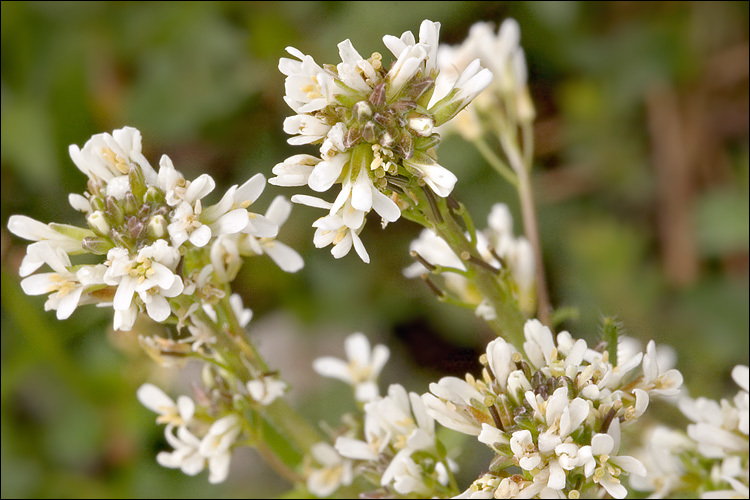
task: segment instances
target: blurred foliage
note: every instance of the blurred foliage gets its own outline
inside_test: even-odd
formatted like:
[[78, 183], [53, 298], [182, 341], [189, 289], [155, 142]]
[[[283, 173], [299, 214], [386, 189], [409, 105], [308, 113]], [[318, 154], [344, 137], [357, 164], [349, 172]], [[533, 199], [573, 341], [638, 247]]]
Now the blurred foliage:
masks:
[[[295, 46], [321, 63], [338, 61], [336, 44], [348, 37], [363, 55], [383, 50], [381, 35], [417, 31], [424, 17], [442, 22], [441, 42], [459, 44], [473, 23], [515, 17], [520, 23], [538, 115], [535, 182], [545, 260], [555, 307], [578, 307], [578, 317], [563, 326], [593, 342], [601, 314], [617, 315], [633, 337], [673, 345], [691, 394], [719, 398], [735, 392], [728, 374], [736, 363], [748, 363], [748, 6], [747, 2], [249, 2], [85, 2], [2, 2], [1, 38], [2, 242], [2, 497], [238, 497], [276, 495], [288, 488], [248, 451], [237, 453], [229, 481], [213, 488], [203, 474], [193, 478], [158, 466], [153, 456], [167, 445], [153, 415], [136, 401], [135, 389], [146, 380], [173, 386], [172, 395], [190, 390], [185, 372], [176, 378], [154, 368], [126, 334], [112, 334], [110, 312], [88, 307], [62, 323], [43, 311], [44, 298], [22, 294], [17, 271], [26, 243], [10, 236], [5, 228], [10, 214], [25, 214], [42, 221], [81, 222], [67, 203], [67, 193], [83, 191], [84, 178], [68, 158], [68, 144], [83, 145], [91, 135], [130, 125], [142, 130], [145, 156], [155, 165], [164, 152], [189, 179], [208, 171], [218, 182], [217, 192], [260, 171], [269, 178], [273, 165], [302, 150], [288, 146], [281, 125], [290, 112], [283, 101], [284, 79], [276, 68], [286, 46]], [[403, 219], [383, 230], [372, 222], [362, 235], [373, 262], [365, 266], [353, 253], [340, 261], [312, 247], [312, 224], [320, 211], [297, 206], [280, 237], [303, 254], [307, 267], [295, 276], [282, 273], [265, 256], [247, 262], [235, 286], [256, 314], [251, 326], [261, 349], [293, 384], [295, 403], [313, 418], [335, 424], [336, 414], [353, 408], [341, 383], [311, 379], [310, 359], [323, 354], [342, 355], [341, 339], [358, 330], [393, 350], [382, 385], [398, 381], [417, 393], [441, 375], [471, 371], [490, 332], [469, 312], [438, 304], [424, 283], [405, 281], [400, 272], [409, 262], [408, 243], [420, 229]], [[440, 147], [440, 161], [460, 176], [455, 195], [465, 202], [481, 227], [492, 203], [504, 200], [518, 216], [516, 196], [466, 143], [448, 136]], [[482, 452], [464, 464], [464, 485], [484, 466]], [[269, 185], [257, 205], [264, 210], [276, 194], [292, 195], [291, 191]], [[667, 408], [663, 414], [684, 426], [683, 418]]]

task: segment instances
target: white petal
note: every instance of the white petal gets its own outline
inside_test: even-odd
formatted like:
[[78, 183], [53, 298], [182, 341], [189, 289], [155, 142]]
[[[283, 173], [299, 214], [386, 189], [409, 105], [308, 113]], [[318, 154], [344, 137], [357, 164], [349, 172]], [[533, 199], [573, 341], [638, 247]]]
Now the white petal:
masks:
[[300, 255], [294, 250], [288, 246], [278, 241], [272, 241], [265, 244], [263, 248], [265, 253], [269, 255], [274, 262], [285, 272], [293, 273], [298, 271], [304, 267], [304, 261]]

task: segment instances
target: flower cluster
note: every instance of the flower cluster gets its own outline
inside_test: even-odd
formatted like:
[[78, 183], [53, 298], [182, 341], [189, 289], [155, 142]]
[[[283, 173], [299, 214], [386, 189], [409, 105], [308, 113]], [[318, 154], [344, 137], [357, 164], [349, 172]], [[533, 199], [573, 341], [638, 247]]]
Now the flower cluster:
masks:
[[[11, 216], [7, 227], [16, 235], [32, 241], [20, 269], [23, 290], [30, 295], [49, 294], [44, 310], [56, 310], [58, 319], [67, 319], [79, 305], [88, 303], [111, 304], [114, 310], [114, 329], [131, 330], [139, 312], [146, 312], [154, 321], [162, 322], [175, 317], [181, 326], [199, 308], [224, 295], [221, 285], [233, 279], [241, 263], [240, 256], [267, 254], [287, 271], [295, 271], [303, 266], [298, 254], [275, 239], [280, 224], [286, 220], [291, 206], [285, 199], [277, 197], [265, 216], [247, 211], [265, 188], [265, 178], [259, 173], [241, 186], [232, 186], [217, 204], [204, 207], [203, 198], [214, 190], [216, 182], [206, 173], [192, 181], [186, 180], [166, 155], [161, 157], [158, 173], [141, 153], [141, 133], [127, 126], [114, 132], [95, 135], [81, 148], [70, 145], [70, 155], [75, 164], [89, 178], [85, 194], [71, 194], [69, 200], [73, 208], [85, 214], [87, 228], [54, 223], [44, 224], [24, 216]], [[73, 264], [70, 256], [79, 254], [102, 256], [101, 262], [94, 264]], [[45, 263], [54, 272], [33, 274]], [[189, 322], [196, 327], [197, 319]]]
[[286, 102], [296, 114], [284, 120], [284, 131], [295, 136], [289, 139], [290, 144], [320, 144], [320, 156], [296, 155], [275, 166], [270, 183], [283, 186], [308, 186], [316, 192], [326, 192], [335, 184], [341, 184], [341, 190], [332, 203], [306, 195], [295, 195], [293, 201], [329, 210], [329, 214], [317, 220], [314, 244], [319, 248], [333, 244], [332, 254], [337, 258], [347, 254], [353, 245], [361, 259], [368, 263], [369, 257], [358, 235], [364, 227], [366, 214], [375, 209], [385, 223], [396, 221], [410, 201], [403, 193], [404, 184], [413, 181], [428, 188], [441, 197], [449, 196], [457, 180], [454, 174], [437, 163], [434, 148], [440, 140], [433, 129], [451, 119], [491, 82], [493, 75], [474, 60], [449, 87], [436, 94], [438, 39], [440, 24], [426, 20], [421, 24], [418, 43], [410, 31], [399, 37], [388, 35], [383, 38], [384, 43], [397, 59], [389, 66], [384, 65], [382, 55], [376, 52], [368, 58], [362, 57], [348, 39], [338, 45], [342, 62], [337, 65], [318, 65], [312, 57], [290, 47], [286, 50], [297, 59], [281, 58], [279, 68], [286, 77]]
[[408, 393], [400, 384], [391, 384], [386, 396], [377, 398], [364, 405], [364, 424], [362, 440], [358, 437], [342, 436], [337, 438], [334, 447], [341, 456], [353, 460], [363, 476], [380, 479], [379, 485], [389, 491], [404, 495], [430, 496], [445, 491], [449, 483], [448, 461], [440, 454], [435, 433], [435, 420], [428, 414], [420, 396], [414, 392]]
[[483, 117], [493, 116], [498, 119], [498, 109], [520, 121], [529, 122], [533, 121], [535, 113], [527, 85], [527, 71], [524, 52], [520, 45], [520, 27], [515, 19], [509, 18], [503, 21], [495, 34], [493, 23], [479, 22], [472, 26], [466, 39], [462, 44], [457, 46], [441, 45], [437, 54], [438, 66], [445, 78], [439, 85], [449, 86], [460, 77], [460, 73], [477, 59], [494, 74], [495, 78], [490, 86], [476, 97], [471, 106], [460, 112], [456, 118], [440, 129], [441, 132], [455, 130], [468, 140], [473, 140], [481, 136], [485, 127], [481, 124]]
[[499, 337], [491, 342], [481, 360], [485, 367], [481, 379], [448, 377], [430, 385], [430, 393], [423, 395], [426, 411], [444, 426], [475, 436], [497, 453], [489, 472], [477, 480], [461, 495], [466, 498], [505, 498], [520, 497], [575, 498], [587, 489], [603, 489], [615, 498], [624, 498], [628, 492], [619, 479], [624, 473], [646, 474], [643, 465], [632, 457], [619, 454], [620, 428], [636, 421], [647, 408], [651, 395], [676, 395], [683, 381], [679, 371], [658, 365], [654, 341], [649, 342], [647, 351], [621, 360], [615, 365], [609, 362], [609, 351], [601, 353], [588, 347], [584, 339], [574, 340], [568, 332], [558, 333], [556, 344], [549, 329], [536, 320], [529, 320], [524, 327], [525, 338], [523, 354]]
[[[484, 231], [476, 233], [477, 249], [487, 265], [504, 273], [504, 277], [523, 311], [532, 311], [534, 306], [534, 256], [528, 240], [522, 236], [516, 238], [513, 233], [513, 220], [507, 205], [500, 203], [493, 206], [488, 219], [488, 226]], [[481, 300], [481, 296], [470, 280], [465, 277], [466, 267], [461, 258], [455, 254], [448, 244], [430, 229], [424, 229], [418, 238], [411, 243], [410, 251], [419, 260], [404, 270], [404, 276], [411, 278], [422, 276], [429, 272], [441, 274], [443, 281], [443, 289], [459, 301], [473, 307], [479, 316], [491, 320], [497, 315], [490, 305]]]
[[350, 484], [353, 469], [370, 480], [384, 491], [401, 495], [429, 495], [441, 491], [446, 492], [449, 480], [449, 467], [455, 470], [455, 464], [442, 456], [436, 439], [434, 419], [427, 414], [423, 401], [417, 393], [408, 393], [399, 383], [389, 386], [387, 395], [380, 396], [376, 380], [389, 355], [388, 347], [377, 345], [371, 351], [369, 342], [363, 334], [355, 333], [346, 338], [345, 345], [349, 363], [330, 357], [317, 358], [313, 366], [318, 373], [343, 380], [353, 386], [357, 401], [364, 403], [361, 423], [348, 422], [344, 434], [337, 437], [333, 447], [324, 442], [318, 443], [312, 451], [313, 458], [323, 467], [318, 468], [310, 467], [308, 473], [308, 490], [319, 496], [328, 496], [341, 486]]
[[180, 396], [176, 403], [159, 388], [151, 384], [143, 384], [137, 392], [138, 400], [145, 406], [160, 415], [156, 423], [165, 424], [165, 438], [174, 449], [170, 452], [160, 452], [157, 456], [157, 460], [160, 465], [170, 468], [178, 468], [187, 475], [196, 475], [209, 466], [209, 483], [222, 483], [228, 475], [233, 446], [242, 432], [241, 419], [237, 414], [232, 413], [212, 421], [207, 415], [197, 416], [195, 402], [187, 396]]
[[696, 491], [704, 498], [748, 498], [750, 467], [748, 436], [750, 416], [750, 397], [748, 393], [750, 378], [747, 366], [737, 365], [732, 372], [733, 379], [741, 389], [731, 401], [723, 399], [719, 402], [710, 399], [682, 397], [679, 402], [679, 408], [692, 423], [688, 425], [685, 433], [659, 426], [649, 431], [644, 438], [644, 447], [640, 454], [647, 467], [643, 475], [633, 477], [631, 481], [633, 487], [638, 490], [651, 492], [654, 499], [689, 491]]

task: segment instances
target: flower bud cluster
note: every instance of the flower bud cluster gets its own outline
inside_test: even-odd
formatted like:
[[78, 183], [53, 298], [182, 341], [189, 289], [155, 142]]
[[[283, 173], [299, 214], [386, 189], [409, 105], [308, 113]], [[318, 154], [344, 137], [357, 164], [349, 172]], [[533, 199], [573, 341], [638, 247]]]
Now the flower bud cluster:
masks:
[[485, 367], [480, 380], [468, 374], [466, 378], [446, 377], [430, 385], [430, 392], [422, 396], [428, 413], [444, 426], [475, 436], [497, 454], [487, 473], [462, 494], [464, 498], [516, 497], [573, 498], [587, 490], [604, 490], [615, 498], [624, 498], [628, 492], [619, 479], [626, 473], [646, 474], [641, 462], [629, 456], [619, 455], [620, 428], [636, 421], [646, 410], [652, 395], [677, 395], [682, 383], [682, 376], [677, 370], [668, 369], [657, 362], [655, 344], [650, 341], [646, 352], [621, 359], [617, 365], [610, 364], [608, 352], [601, 353], [588, 347], [584, 339], [574, 340], [568, 332], [558, 334], [556, 344], [549, 329], [536, 320], [529, 320], [525, 326], [524, 353], [519, 352], [510, 344], [499, 338], [490, 342], [481, 360]]
[[[486, 264], [499, 271], [524, 311], [532, 311], [534, 306], [534, 254], [526, 237], [515, 237], [513, 233], [513, 218], [506, 204], [498, 203], [493, 206], [488, 217], [488, 227], [477, 234], [477, 249]], [[429, 272], [441, 274], [442, 280], [442, 288], [461, 302], [469, 305], [475, 309], [477, 315], [489, 320], [496, 318], [495, 310], [484, 301], [473, 283], [460, 273], [467, 271], [464, 261], [454, 253], [448, 244], [430, 229], [424, 229], [410, 245], [411, 252], [419, 260], [402, 271], [407, 278], [419, 277]]]
[[[280, 198], [274, 201], [267, 216], [251, 213], [247, 208], [262, 194], [266, 179], [259, 173], [241, 186], [232, 186], [218, 203], [204, 208], [202, 199], [216, 188], [214, 181], [207, 173], [190, 182], [176, 169], [168, 156], [162, 156], [157, 173], [141, 152], [141, 133], [130, 126], [113, 132], [95, 135], [82, 148], [70, 145], [70, 156], [78, 168], [89, 177], [85, 194], [71, 194], [69, 200], [73, 208], [86, 214], [86, 228], [52, 223], [47, 225], [24, 216], [11, 216], [8, 229], [18, 236], [36, 242], [29, 245], [19, 272], [25, 278], [20, 285], [30, 295], [50, 294], [44, 309], [56, 310], [58, 319], [68, 318], [79, 305], [87, 303], [111, 304], [115, 311], [114, 326], [116, 330], [131, 330], [139, 312], [146, 312], [154, 321], [163, 322], [174, 316], [180, 325], [201, 306], [224, 295], [221, 286], [234, 278], [244, 256], [266, 253], [288, 271], [295, 271], [303, 266], [299, 255], [275, 239], [279, 226], [287, 218], [291, 204]], [[101, 255], [99, 264], [74, 265], [69, 256], [79, 254]], [[46, 263], [54, 272], [31, 275]]]
[[439, 135], [432, 130], [451, 119], [491, 82], [492, 75], [476, 61], [469, 65], [458, 80], [440, 95], [435, 93], [435, 81], [438, 76], [436, 60], [440, 24], [426, 20], [421, 24], [418, 43], [411, 32], [406, 32], [399, 38], [388, 35], [383, 38], [384, 43], [397, 59], [389, 66], [384, 65], [382, 55], [376, 52], [368, 58], [362, 57], [348, 39], [338, 45], [342, 62], [337, 65], [318, 65], [312, 57], [290, 47], [286, 50], [297, 59], [281, 58], [279, 68], [286, 77], [286, 102], [297, 114], [284, 120], [284, 131], [295, 136], [289, 139], [290, 144], [320, 144], [320, 156], [296, 155], [275, 166], [270, 183], [285, 186], [308, 186], [316, 192], [326, 192], [335, 184], [341, 184], [341, 190], [333, 203], [302, 195], [292, 197], [294, 201], [329, 210], [329, 214], [316, 222], [315, 246], [322, 247], [333, 244], [332, 254], [338, 258], [347, 254], [352, 246], [366, 263], [369, 258], [358, 236], [365, 224], [365, 215], [374, 209], [386, 224], [400, 218], [402, 200], [393, 178], [401, 177], [427, 186], [439, 196], [444, 197], [451, 193], [457, 179], [454, 174], [437, 163], [434, 147], [439, 143]]

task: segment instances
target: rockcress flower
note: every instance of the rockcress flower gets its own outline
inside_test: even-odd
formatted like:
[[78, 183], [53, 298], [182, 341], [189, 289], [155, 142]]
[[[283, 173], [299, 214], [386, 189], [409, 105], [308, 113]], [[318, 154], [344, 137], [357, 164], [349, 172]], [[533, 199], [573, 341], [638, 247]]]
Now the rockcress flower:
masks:
[[[505, 272], [505, 281], [514, 294], [522, 310], [532, 310], [534, 303], [534, 259], [531, 247], [527, 239], [523, 236], [515, 237], [513, 233], [513, 220], [507, 205], [500, 203], [493, 205], [488, 218], [488, 228], [476, 232], [478, 252], [488, 265]], [[453, 251], [448, 244], [431, 229], [424, 229], [410, 245], [410, 251], [418, 254], [419, 260], [405, 269], [402, 273], [409, 278], [415, 278], [432, 271], [424, 264], [440, 268], [441, 283], [445, 291], [464, 303], [472, 305], [477, 315], [489, 320], [495, 319], [496, 314], [492, 307], [481, 301], [481, 296], [475, 286], [460, 272], [466, 272], [466, 265]]]
[[466, 498], [492, 493], [499, 496], [498, 488], [522, 491], [524, 497], [538, 494], [561, 498], [600, 488], [616, 498], [624, 498], [627, 493], [619, 478], [625, 473], [646, 474], [641, 462], [631, 457], [618, 455], [621, 425], [631, 425], [645, 410], [650, 396], [675, 391], [683, 381], [678, 372], [654, 370], [650, 363], [644, 363], [642, 375], [636, 371], [644, 357], [641, 352], [615, 366], [608, 362], [608, 354], [589, 349], [584, 340], [573, 340], [569, 332], [560, 332], [555, 342], [549, 329], [536, 320], [528, 320], [524, 329], [525, 339], [522, 353], [501, 338], [491, 341], [480, 360], [485, 367], [479, 380], [468, 374], [464, 380], [448, 376], [430, 385], [430, 392], [422, 396], [428, 414], [444, 426], [475, 436], [495, 452], [499, 463], [519, 466], [523, 472], [523, 481], [517, 482], [504, 467], [481, 479], [464, 492]]
[[[420, 26], [419, 43], [409, 30], [400, 37], [386, 35], [382, 41], [397, 59], [386, 68], [379, 53], [363, 59], [348, 39], [338, 45], [341, 64], [319, 66], [311, 57], [291, 47], [286, 50], [297, 59], [281, 58], [279, 70], [285, 75], [286, 102], [297, 114], [284, 120], [284, 131], [295, 136], [289, 139], [289, 144], [320, 144], [320, 157], [296, 155], [275, 166], [270, 183], [283, 186], [308, 186], [316, 192], [326, 192], [335, 184], [341, 184], [341, 190], [333, 203], [321, 202], [308, 203], [329, 210], [329, 219], [317, 220], [315, 246], [335, 245], [332, 253], [338, 258], [347, 254], [353, 243], [361, 258], [367, 262], [367, 253], [355, 238], [363, 229], [366, 215], [373, 210], [379, 214], [384, 224], [398, 219], [402, 213], [398, 203], [408, 202], [393, 183], [396, 178], [414, 181], [444, 198], [450, 194], [457, 180], [454, 174], [437, 163], [434, 149], [440, 137], [432, 131], [434, 127], [447, 121], [467, 105], [475, 95], [490, 83], [492, 74], [475, 62], [442, 95], [434, 96], [434, 83], [437, 76], [436, 59], [440, 24], [426, 20]], [[310, 197], [292, 197], [292, 201], [311, 202]]]
[[[266, 253], [286, 271], [294, 272], [304, 265], [298, 254], [275, 239], [279, 226], [289, 215], [290, 205], [282, 199], [276, 200], [269, 209], [267, 217], [247, 210], [265, 188], [265, 176], [257, 174], [240, 186], [232, 186], [217, 204], [204, 207], [203, 199], [216, 188], [214, 180], [206, 173], [191, 181], [186, 180], [166, 155], [162, 156], [157, 173], [141, 152], [141, 135], [137, 129], [126, 127], [113, 132], [95, 135], [81, 148], [73, 145], [69, 148], [74, 164], [88, 177], [87, 192], [68, 197], [72, 207], [86, 215], [86, 228], [54, 223], [45, 224], [23, 216], [10, 216], [8, 229], [17, 236], [34, 241], [28, 248], [19, 272], [25, 278], [21, 285], [28, 294], [50, 294], [44, 309], [55, 309], [60, 320], [69, 317], [79, 304], [94, 303], [114, 306], [114, 329], [130, 331], [139, 312], [146, 312], [154, 321], [163, 322], [175, 315], [179, 326], [197, 326], [190, 317], [196, 311], [224, 294], [218, 287], [234, 278], [240, 264], [239, 257]], [[86, 253], [106, 257], [101, 263], [77, 265], [69, 257]], [[54, 272], [31, 275], [46, 263]]]

